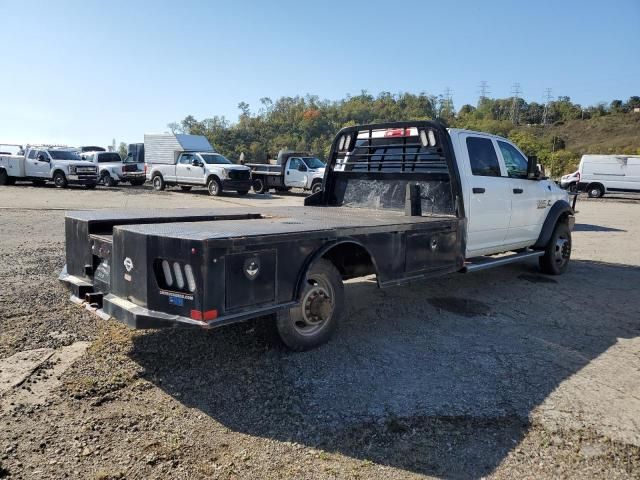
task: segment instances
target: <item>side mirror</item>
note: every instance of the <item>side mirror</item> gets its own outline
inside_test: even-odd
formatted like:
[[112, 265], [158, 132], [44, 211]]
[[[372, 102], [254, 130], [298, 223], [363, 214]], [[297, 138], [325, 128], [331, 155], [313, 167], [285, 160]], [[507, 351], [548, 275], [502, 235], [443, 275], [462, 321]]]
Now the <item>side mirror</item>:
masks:
[[529, 156], [527, 166], [527, 179], [538, 179], [541, 177], [540, 170], [538, 166], [538, 161], [537, 156]]
[[37, 160], [41, 162], [47, 162], [48, 160], [43, 154], [39, 154], [37, 157]]
[[196, 158], [195, 157], [192, 161], [192, 166], [196, 167], [201, 166], [201, 162]]

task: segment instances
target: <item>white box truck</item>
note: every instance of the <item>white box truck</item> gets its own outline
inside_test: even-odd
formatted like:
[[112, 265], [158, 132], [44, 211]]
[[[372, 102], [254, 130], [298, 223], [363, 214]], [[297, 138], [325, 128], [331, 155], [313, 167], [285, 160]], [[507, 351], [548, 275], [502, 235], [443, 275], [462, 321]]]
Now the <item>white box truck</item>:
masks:
[[609, 192], [640, 192], [640, 156], [628, 155], [583, 155], [577, 171], [561, 177], [560, 187], [567, 189], [587, 192], [589, 197], [598, 198]]
[[215, 150], [204, 136], [195, 135], [163, 133], [165, 134], [145, 134], [144, 139], [146, 177], [157, 191], [164, 190], [166, 186], [180, 186], [185, 192], [196, 186], [206, 187], [210, 195], [218, 196], [225, 190], [233, 190], [242, 195], [247, 194], [251, 186], [250, 169], [244, 166], [234, 164]]

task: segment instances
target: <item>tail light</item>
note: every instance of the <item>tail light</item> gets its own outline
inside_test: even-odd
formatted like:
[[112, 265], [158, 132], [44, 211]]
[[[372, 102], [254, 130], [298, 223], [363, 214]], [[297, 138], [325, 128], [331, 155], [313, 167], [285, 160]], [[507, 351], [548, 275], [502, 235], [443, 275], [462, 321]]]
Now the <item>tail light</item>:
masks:
[[171, 263], [167, 260], [156, 260], [156, 266], [159, 262], [160, 267], [155, 266], [156, 276], [159, 286], [167, 289], [194, 293], [197, 286], [193, 268], [188, 264], [181, 265], [178, 261]]

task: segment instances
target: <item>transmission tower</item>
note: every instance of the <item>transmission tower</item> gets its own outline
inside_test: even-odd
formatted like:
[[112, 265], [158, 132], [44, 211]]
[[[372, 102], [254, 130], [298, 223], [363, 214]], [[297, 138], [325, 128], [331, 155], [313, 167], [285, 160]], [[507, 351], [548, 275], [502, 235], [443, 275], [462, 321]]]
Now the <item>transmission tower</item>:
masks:
[[520, 84], [517, 82], [512, 85], [512, 104], [511, 119], [513, 124], [516, 125], [519, 123], [519, 99], [522, 92]]
[[549, 115], [550, 103], [553, 98], [552, 93], [552, 89], [550, 88], [546, 88], [544, 98], [545, 102], [542, 121], [542, 124], [545, 125], [547, 124], [548, 116]]
[[452, 92], [450, 88], [446, 87], [443, 95], [442, 108], [443, 111], [447, 112], [447, 114], [453, 114], [453, 107]]
[[478, 107], [481, 107], [484, 102], [488, 97], [490, 93], [488, 82], [484, 80], [482, 80], [479, 85], [479, 94]]

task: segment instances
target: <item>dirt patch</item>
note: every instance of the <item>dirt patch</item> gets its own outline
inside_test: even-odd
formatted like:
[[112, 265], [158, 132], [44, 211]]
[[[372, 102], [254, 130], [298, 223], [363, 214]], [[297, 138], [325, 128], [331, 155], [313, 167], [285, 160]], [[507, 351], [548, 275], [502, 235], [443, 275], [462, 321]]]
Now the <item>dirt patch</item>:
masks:
[[556, 280], [547, 276], [542, 275], [530, 274], [523, 274], [518, 276], [519, 279], [524, 280], [531, 283], [540, 283], [553, 284], [557, 284]]
[[436, 308], [465, 317], [472, 317], [485, 315], [489, 315], [492, 310], [490, 306], [482, 302], [468, 298], [452, 297], [441, 297], [437, 298], [432, 298], [428, 300], [430, 304]]

